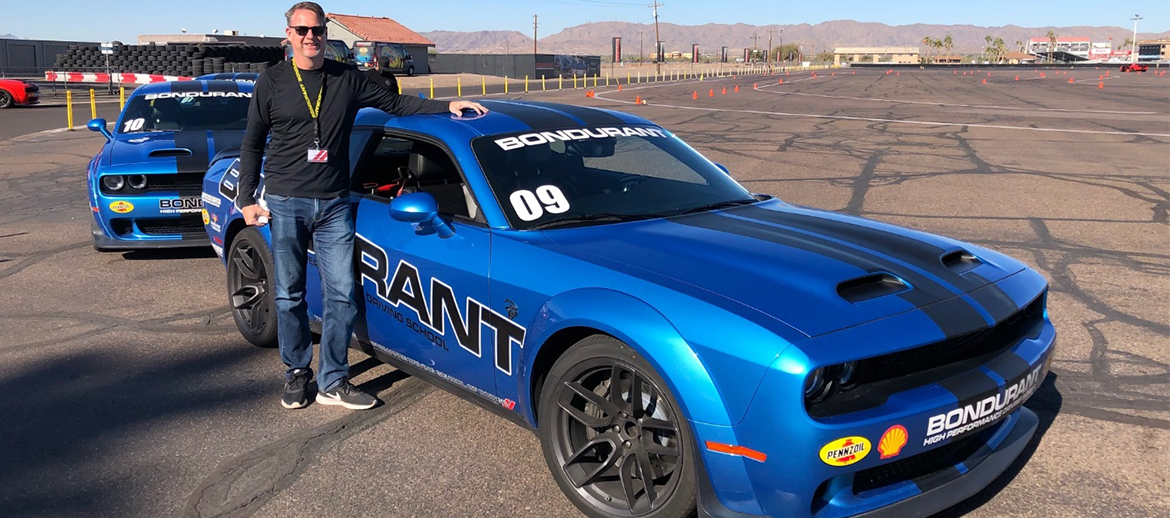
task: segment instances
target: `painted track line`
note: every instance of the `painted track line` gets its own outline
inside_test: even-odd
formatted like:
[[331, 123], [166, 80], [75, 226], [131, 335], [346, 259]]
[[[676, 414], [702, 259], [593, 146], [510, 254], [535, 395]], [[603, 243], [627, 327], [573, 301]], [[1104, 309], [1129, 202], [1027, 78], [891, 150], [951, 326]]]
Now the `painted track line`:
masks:
[[[943, 121], [915, 121], [881, 118], [799, 113], [757, 110], [722, 108], [712, 108], [655, 103], [654, 106], [684, 110], [712, 112], [722, 112], [807, 118], [900, 124], [928, 126], [950, 126], [991, 129], [1080, 134], [1135, 136], [1163, 137], [1170, 138], [1170, 134], [1158, 133], [1066, 129], [1058, 128], [1039, 128], [977, 123], [963, 123]], [[603, 94], [596, 94], [596, 98], [612, 102], [624, 104], [634, 104], [633, 101], [620, 100], [607, 97]]]

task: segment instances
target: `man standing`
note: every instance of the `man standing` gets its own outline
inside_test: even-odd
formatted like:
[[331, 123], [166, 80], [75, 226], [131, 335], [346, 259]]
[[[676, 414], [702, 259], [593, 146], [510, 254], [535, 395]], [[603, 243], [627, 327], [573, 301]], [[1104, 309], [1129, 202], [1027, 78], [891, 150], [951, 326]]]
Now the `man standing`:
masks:
[[[307, 406], [306, 388], [311, 378], [312, 344], [305, 298], [307, 252], [312, 248], [321, 277], [323, 308], [317, 402], [354, 409], [371, 409], [379, 400], [353, 386], [348, 379], [348, 346], [356, 313], [353, 266], [354, 222], [349, 197], [349, 139], [357, 109], [374, 106], [394, 115], [448, 112], [461, 116], [463, 110], [487, 113], [479, 103], [460, 101], [448, 103], [405, 96], [380, 88], [351, 66], [324, 58], [326, 23], [323, 9], [314, 2], [299, 2], [286, 12], [286, 35], [293, 50], [293, 59], [269, 68], [256, 82], [241, 150], [238, 205], [248, 225], [264, 225], [271, 217], [279, 348], [287, 370], [282, 405], [287, 409]], [[257, 203], [256, 194], [261, 162], [269, 135], [264, 161], [266, 210]]]
[[393, 73], [389, 70], [390, 66], [389, 57], [384, 55], [378, 57], [375, 63], [375, 67], [364, 72], [367, 77], [375, 83], [397, 93], [398, 91], [398, 83]]

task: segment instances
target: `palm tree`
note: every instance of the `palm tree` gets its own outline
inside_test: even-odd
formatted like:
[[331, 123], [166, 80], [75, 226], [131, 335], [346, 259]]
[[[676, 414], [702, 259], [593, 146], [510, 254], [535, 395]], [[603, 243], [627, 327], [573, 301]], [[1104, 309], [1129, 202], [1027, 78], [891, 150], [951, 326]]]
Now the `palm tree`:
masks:
[[926, 49], [926, 56], [924, 60], [924, 64], [929, 64], [930, 55], [930, 51], [932, 44], [933, 39], [929, 36], [923, 36], [922, 43]]
[[[936, 39], [932, 41], [932, 45], [938, 53], [938, 55], [941, 55], [941, 49], [943, 48], [944, 44], [943, 40]], [[936, 55], [935, 61], [938, 62], [938, 56]]]
[[1015, 45], [1018, 50], [1018, 52], [1023, 53], [1024, 51], [1024, 47], [1021, 40], [1015, 40]]
[[1002, 62], [1003, 58], [1007, 51], [1004, 40], [1002, 38], [996, 37], [993, 44], [995, 50], [996, 58], [997, 62]]
[[1050, 30], [1046, 33], [1049, 40], [1048, 53], [1048, 61], [1051, 62], [1053, 61], [1053, 54], [1057, 41], [1057, 35], [1054, 30]]
[[953, 46], [953, 39], [951, 35], [947, 34], [943, 40], [943, 45], [946, 49], [948, 58], [950, 57]]
[[989, 52], [993, 39], [993, 37], [989, 35], [985, 35], [985, 45], [983, 55], [985, 60], [989, 59], [988, 58]]

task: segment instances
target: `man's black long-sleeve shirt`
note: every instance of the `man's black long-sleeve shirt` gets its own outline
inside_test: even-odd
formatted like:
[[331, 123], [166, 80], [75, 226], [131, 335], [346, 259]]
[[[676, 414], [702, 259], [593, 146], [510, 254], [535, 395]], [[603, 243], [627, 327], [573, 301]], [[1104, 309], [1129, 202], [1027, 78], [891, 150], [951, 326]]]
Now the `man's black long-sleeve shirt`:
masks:
[[[256, 82], [249, 110], [247, 127], [241, 146], [238, 204], [241, 208], [254, 204], [262, 157], [264, 161], [266, 191], [277, 195], [326, 199], [339, 196], [349, 191], [349, 140], [355, 117], [359, 108], [374, 107], [399, 116], [421, 113], [442, 113], [448, 111], [448, 103], [400, 95], [378, 86], [351, 66], [327, 59], [321, 69], [300, 71], [305, 89], [303, 94], [289, 60], [266, 70]], [[313, 146], [315, 135], [314, 124], [305, 95], [315, 105], [324, 78], [325, 88], [320, 110], [320, 148], [328, 150], [328, 163], [309, 163], [306, 152]], [[264, 154], [265, 142], [271, 132], [266, 158]]]

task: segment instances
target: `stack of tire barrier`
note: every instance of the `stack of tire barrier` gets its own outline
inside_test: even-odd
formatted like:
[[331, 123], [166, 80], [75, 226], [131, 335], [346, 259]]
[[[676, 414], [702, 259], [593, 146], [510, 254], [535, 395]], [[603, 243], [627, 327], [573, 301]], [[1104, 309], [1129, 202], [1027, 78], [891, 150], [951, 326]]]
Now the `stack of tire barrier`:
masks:
[[[205, 74], [229, 72], [261, 72], [284, 58], [284, 50], [279, 46], [216, 45], [155, 45], [123, 45], [115, 42], [113, 54], [109, 55], [108, 67], [111, 72], [193, 77]], [[107, 56], [102, 54], [98, 46], [90, 45], [69, 45], [68, 52], [57, 55], [56, 68], [68, 71], [86, 72], [105, 71], [107, 67]]]

